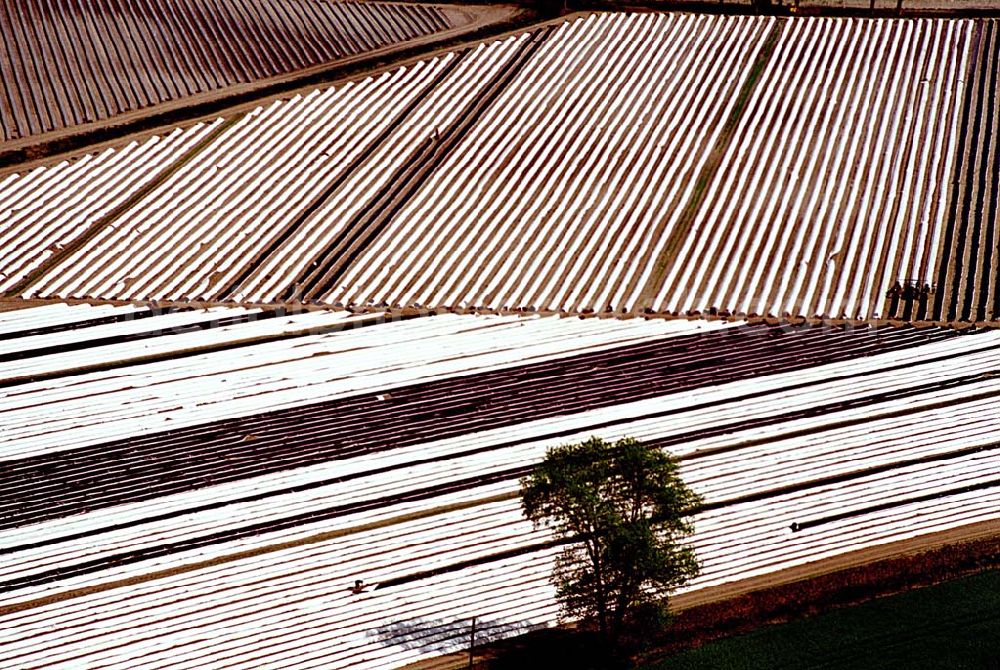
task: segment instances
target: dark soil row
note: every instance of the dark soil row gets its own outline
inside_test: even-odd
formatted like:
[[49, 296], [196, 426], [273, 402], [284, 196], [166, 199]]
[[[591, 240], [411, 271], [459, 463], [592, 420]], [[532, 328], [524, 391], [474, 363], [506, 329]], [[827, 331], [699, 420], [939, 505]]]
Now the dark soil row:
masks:
[[[997, 199], [1000, 192], [1000, 103], [998, 99], [998, 78], [1000, 63], [1000, 28], [996, 22], [988, 21], [979, 26], [973, 47], [955, 165], [955, 176], [933, 304], [933, 318], [939, 320], [975, 321], [994, 320], [1000, 315], [1000, 299], [998, 265], [1000, 258], [1000, 237], [997, 233]], [[919, 301], [914, 315], [920, 318], [920, 306], [928, 301], [925, 289], [914, 292], [910, 299]]]
[[904, 348], [959, 335], [946, 329], [769, 327], [764, 325], [734, 328], [624, 347], [547, 362], [402, 387], [305, 406], [74, 449], [0, 464], [0, 527], [8, 528], [237, 480], [504, 426], [664, 395], [669, 393], [797, 369]]
[[[325, 508], [318, 508], [272, 520], [236, 526], [198, 536], [64, 565], [5, 582], [0, 582], [0, 592], [38, 585], [176, 553], [334, 519], [342, 516], [404, 503], [431, 499], [454, 492], [470, 490], [495, 483], [515, 481], [530, 473], [532, 465], [528, 463], [500, 470], [448, 480], [423, 487]], [[420, 463], [446, 462], [470, 455], [504, 449], [540, 439], [559, 438], [558, 433], [519, 439], [458, 453], [431, 456], [348, 475], [277, 490], [262, 491], [235, 501], [214, 502], [100, 528], [96, 527], [67, 536], [0, 549], [0, 556], [69, 541], [79, 541], [108, 532], [222, 508], [235, 502], [252, 502], [378, 475], [392, 476]], [[790, 485], [761, 489], [748, 494], [717, 499], [702, 506], [703, 512], [778, 497], [797, 491], [821, 490], [921, 463], [941, 462], [999, 449], [999, 444], [954, 449], [949, 452], [898, 460], [825, 477], [813, 478]], [[1000, 486], [1000, 479], [913, 498], [892, 501], [843, 511], [832, 517], [808, 520], [798, 525], [800, 530], [841, 519], [888, 510], [915, 502], [932, 500]], [[539, 544], [531, 544], [435, 568], [429, 573], [421, 572], [403, 576], [382, 583], [382, 588], [420, 580], [431, 575], [454, 571], [544, 549], [560, 543], [550, 541]], [[864, 404], [883, 402], [889, 398], [881, 392], [848, 402], [838, 401], [773, 418], [786, 421], [835, 413]], [[725, 451], [736, 451], [762, 442], [788, 438], [789, 432], [715, 449], [702, 450], [682, 456], [682, 461], [693, 461]], [[739, 420], [716, 426], [718, 434], [723, 434], [748, 429], [746, 423]], [[926, 395], [938, 390], [941, 384], [918, 387]], [[897, 415], [925, 410], [926, 406], [898, 410]], [[592, 428], [597, 429], [629, 421], [618, 419]], [[671, 409], [648, 414], [644, 418], [669, 415]], [[868, 419], [863, 417], [840, 423], [862, 424]]]

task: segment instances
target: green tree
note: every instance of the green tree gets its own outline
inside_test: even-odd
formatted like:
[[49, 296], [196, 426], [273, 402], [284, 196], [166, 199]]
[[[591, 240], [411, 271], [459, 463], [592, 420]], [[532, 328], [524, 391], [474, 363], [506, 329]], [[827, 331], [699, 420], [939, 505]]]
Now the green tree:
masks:
[[606, 643], [618, 648], [629, 628], [648, 630], [650, 622], [666, 623], [668, 594], [698, 574], [699, 566], [692, 549], [680, 542], [694, 531], [689, 517], [701, 503], [700, 497], [688, 488], [679, 476], [677, 461], [661, 450], [628, 437], [611, 444], [595, 436], [581, 443], [552, 448], [531, 475], [521, 480], [522, 510], [536, 526], [551, 526], [557, 538], [568, 540], [563, 553], [557, 558], [553, 579], [564, 615], [594, 624]]

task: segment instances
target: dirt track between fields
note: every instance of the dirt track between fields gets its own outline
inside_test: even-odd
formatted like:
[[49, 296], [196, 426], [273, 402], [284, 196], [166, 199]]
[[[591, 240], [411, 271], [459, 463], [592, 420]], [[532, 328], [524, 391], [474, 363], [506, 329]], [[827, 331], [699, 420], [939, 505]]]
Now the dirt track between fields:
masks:
[[120, 114], [108, 119], [61, 129], [0, 144], [0, 176], [130, 142], [179, 127], [186, 127], [205, 120], [242, 114], [275, 99], [283, 99], [321, 87], [369, 77], [387, 70], [451, 51], [466, 43], [473, 43], [522, 31], [540, 21], [535, 12], [512, 5], [474, 6], [441, 5], [457, 27], [422, 37], [277, 76], [188, 96], [153, 106]]
[[[678, 614], [677, 625], [667, 634], [675, 640], [669, 648], [652, 653], [650, 657], [670, 653], [714, 639], [747, 632], [759, 626], [809, 615], [825, 610], [942, 582], [989, 567], [1000, 567], [1000, 518], [847, 553], [777, 572], [671, 597], [671, 610]], [[406, 670], [457, 670], [468, 667], [468, 652], [461, 652], [424, 660], [405, 666]], [[493, 656], [496, 652], [488, 647], [476, 653], [476, 664]]]
[[949, 545], [974, 541], [992, 537], [1000, 537], [1000, 519], [970, 525], [883, 545], [879, 545], [813, 562], [778, 572], [675, 596], [671, 599], [672, 609], [680, 611], [708, 603], [723, 601], [753, 592], [810, 579], [851, 568], [855, 568], [883, 560], [919, 553]]

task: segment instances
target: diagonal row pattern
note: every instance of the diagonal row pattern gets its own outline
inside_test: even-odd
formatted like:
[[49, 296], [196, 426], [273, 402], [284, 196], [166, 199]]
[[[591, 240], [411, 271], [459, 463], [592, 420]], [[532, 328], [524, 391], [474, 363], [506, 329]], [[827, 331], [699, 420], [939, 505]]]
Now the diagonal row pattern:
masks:
[[149, 139], [49, 167], [41, 167], [20, 175], [12, 175], [0, 180], [0, 292], [9, 291], [89, 230], [126, 201], [153, 181], [222, 123], [218, 120]]
[[579, 311], [629, 308], [655, 262], [663, 235], [692, 190], [693, 183], [772, 24], [767, 19], [642, 14], [629, 16], [597, 15], [561, 26], [538, 51], [531, 65], [516, 77], [450, 156], [322, 301], [348, 304], [517, 307]]
[[996, 22], [986, 22], [980, 27], [966, 94], [966, 105], [957, 156], [956, 185], [952, 197], [934, 304], [934, 319], [969, 321], [997, 320], [1000, 310], [1000, 233], [997, 229], [997, 213], [1000, 200], [1000, 155], [997, 144], [1000, 139], [1000, 36]]
[[443, 11], [429, 6], [302, 0], [168, 0], [4, 0], [0, 5], [0, 142], [109, 118], [133, 110], [238, 83], [252, 82], [446, 29], [450, 25]]
[[[996, 24], [991, 21], [785, 19], [649, 14], [595, 14], [413, 64], [370, 79], [272, 104], [235, 120], [149, 193], [141, 193], [73, 253], [62, 253], [24, 283], [8, 282], [29, 297], [291, 302], [295, 300], [360, 308], [411, 307], [537, 311], [703, 313], [867, 319], [991, 321], [995, 311], [996, 211]], [[44, 227], [67, 216], [58, 203], [25, 233], [21, 255], [45, 261], [52, 237]]]

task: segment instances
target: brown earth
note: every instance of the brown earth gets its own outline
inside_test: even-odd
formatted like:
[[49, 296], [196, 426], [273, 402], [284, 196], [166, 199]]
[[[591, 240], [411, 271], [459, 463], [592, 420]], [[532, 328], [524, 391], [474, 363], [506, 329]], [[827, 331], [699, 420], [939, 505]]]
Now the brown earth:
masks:
[[[667, 635], [668, 640], [646, 653], [640, 660], [648, 661], [720, 638], [748, 632], [763, 625], [797, 619], [834, 608], [856, 604], [879, 597], [943, 582], [987, 569], [1000, 567], [1000, 518], [864, 549], [813, 562], [771, 574], [682, 594], [671, 598], [671, 609], [677, 616]], [[462, 652], [425, 660], [406, 666], [407, 670], [455, 670], [468, 667], [468, 652]], [[475, 665], [482, 668], [489, 667], [488, 660], [511, 648], [530, 649], [532, 635], [477, 649]]]
[[[449, 308], [445, 307], [425, 308], [388, 308], [357, 306], [342, 308], [353, 313], [382, 313], [386, 319], [405, 318], [438, 314], [476, 314], [562, 316], [566, 317], [627, 319], [635, 318], [696, 321], [745, 321], [751, 325], [763, 323], [771, 325], [855, 326], [860, 327], [893, 325], [897, 326], [910, 325], [918, 328], [933, 327], [945, 327], [961, 330], [972, 328], [1000, 328], [1000, 321], [965, 322], [940, 320], [858, 319], [807, 317], [771, 317], [722, 314], [677, 314], [653, 311], [640, 313], [550, 311], [534, 309]], [[53, 303], [110, 305], [144, 304], [165, 307], [207, 308], [211, 307], [282, 308], [291, 311], [310, 311], [335, 309], [332, 305], [317, 303], [280, 302], [266, 303], [227, 301], [119, 300], [95, 298], [21, 298], [16, 295], [0, 295], [0, 311], [40, 306]]]
[[278, 76], [197, 94], [86, 124], [69, 127], [0, 144], [0, 176], [57, 160], [124, 144], [175, 128], [222, 116], [226, 117], [247, 112], [272, 100], [310, 91], [318, 87], [366, 78], [390, 69], [450, 51], [463, 44], [521, 31], [537, 22], [539, 17], [534, 11], [513, 5], [499, 4], [490, 6], [450, 5], [443, 7], [450, 20], [457, 27], [430, 35]]

